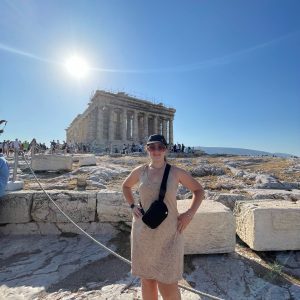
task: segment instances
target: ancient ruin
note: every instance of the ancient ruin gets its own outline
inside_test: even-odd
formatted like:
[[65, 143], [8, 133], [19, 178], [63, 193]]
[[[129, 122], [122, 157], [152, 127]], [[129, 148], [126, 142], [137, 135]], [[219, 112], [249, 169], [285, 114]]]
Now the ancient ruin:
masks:
[[68, 143], [86, 143], [90, 144], [95, 148], [103, 149], [110, 146], [117, 146], [130, 143], [144, 143], [149, 135], [156, 133], [163, 134], [169, 144], [173, 144], [173, 125], [174, 115], [176, 110], [173, 108], [168, 108], [161, 103], [155, 104], [149, 101], [138, 99], [130, 96], [122, 92], [116, 93], [112, 93], [104, 91], [96, 91], [88, 105], [88, 108], [74, 119], [66, 130], [67, 140]]

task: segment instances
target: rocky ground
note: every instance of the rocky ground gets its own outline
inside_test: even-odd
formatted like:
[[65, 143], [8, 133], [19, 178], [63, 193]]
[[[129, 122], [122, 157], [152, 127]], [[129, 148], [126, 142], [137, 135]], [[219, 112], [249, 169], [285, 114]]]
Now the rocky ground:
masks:
[[[60, 236], [11, 236], [1, 237], [0, 264], [0, 299], [65, 299], [141, 299], [140, 282], [130, 276], [130, 267], [107, 253], [85, 236], [74, 235]], [[252, 250], [237, 237], [235, 252], [227, 254], [189, 255], [185, 256], [184, 283], [202, 291], [224, 299], [300, 299], [300, 251], [279, 251], [257, 252]], [[201, 183], [205, 190], [207, 199], [221, 202], [233, 210], [236, 199], [288, 199], [292, 201], [300, 201], [300, 159], [294, 158], [227, 156], [202, 156], [198, 157], [169, 158], [170, 163], [185, 168]], [[38, 177], [46, 189], [79, 190], [77, 189], [94, 190], [105, 189], [120, 190], [122, 181], [134, 167], [147, 162], [148, 158], [141, 156], [125, 156], [119, 157], [97, 156], [97, 166], [78, 167], [75, 163], [72, 172], [62, 173], [38, 173]], [[114, 227], [108, 224], [103, 224], [103, 230], [96, 235], [97, 239], [129, 259], [130, 254], [129, 233], [130, 227]], [[25, 190], [39, 190], [24, 161], [21, 160], [17, 176], [25, 182]], [[178, 199], [191, 198], [191, 193], [180, 185], [177, 194]], [[182, 291], [182, 299], [200, 299], [200, 297], [189, 292]]]
[[[169, 157], [170, 163], [186, 169], [201, 183], [206, 190], [220, 192], [245, 193], [248, 188], [288, 190], [296, 189], [300, 189], [300, 158], [257, 157], [237, 156], [202, 156], [200, 157], [187, 157], [181, 158]], [[86, 181], [86, 189], [91, 190], [106, 189], [121, 190], [120, 184], [133, 168], [137, 166], [148, 162], [148, 158], [144, 156], [121, 156], [113, 157], [106, 155], [104, 156], [97, 156], [97, 166], [78, 167], [75, 163], [71, 172], [63, 173], [59, 174], [54, 172], [39, 172], [38, 177], [47, 189], [63, 189], [70, 190], [77, 189], [77, 181], [81, 179]], [[18, 177], [25, 181], [25, 189], [38, 190], [40, 189], [36, 183], [32, 180], [33, 178], [25, 162], [21, 159], [19, 163]], [[13, 160], [9, 158], [9, 162], [13, 167]]]
[[[129, 266], [103, 250], [96, 244], [84, 236], [33, 236], [5, 237], [1, 238], [0, 266], [1, 270], [0, 276], [1, 280], [0, 295], [1, 299], [71, 300], [88, 299], [141, 299], [140, 283], [138, 279], [131, 277]], [[193, 255], [185, 256], [185, 266], [184, 279], [182, 283], [223, 299], [300, 299], [300, 290], [299, 274], [300, 268], [300, 251], [284, 251], [268, 253], [264, 252], [254, 253], [239, 240], [237, 241], [235, 252], [227, 254]], [[130, 256], [129, 232], [125, 230], [105, 224], [102, 231], [95, 238], [127, 258]], [[183, 290], [182, 299], [208, 299]]]

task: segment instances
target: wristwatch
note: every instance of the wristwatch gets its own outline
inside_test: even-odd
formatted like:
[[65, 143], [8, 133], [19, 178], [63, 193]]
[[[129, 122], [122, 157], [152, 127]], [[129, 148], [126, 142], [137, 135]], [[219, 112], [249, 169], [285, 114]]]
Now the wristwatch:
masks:
[[131, 210], [132, 209], [136, 206], [135, 205], [133, 202], [130, 206]]

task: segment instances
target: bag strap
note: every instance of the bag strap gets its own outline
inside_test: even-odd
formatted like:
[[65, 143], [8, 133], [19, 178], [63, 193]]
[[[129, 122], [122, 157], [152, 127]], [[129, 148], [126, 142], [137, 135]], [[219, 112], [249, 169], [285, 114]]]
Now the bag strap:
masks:
[[[165, 196], [166, 190], [167, 181], [169, 173], [171, 166], [171, 165], [167, 163], [165, 169], [162, 181], [160, 188], [159, 197], [158, 201], [163, 201]], [[139, 204], [142, 210], [142, 214], [144, 214], [144, 211], [140, 200], [139, 203]]]
[[167, 163], [166, 166], [163, 177], [160, 189], [159, 198], [160, 201], [163, 201], [164, 197], [165, 197], [167, 181], [171, 165]]

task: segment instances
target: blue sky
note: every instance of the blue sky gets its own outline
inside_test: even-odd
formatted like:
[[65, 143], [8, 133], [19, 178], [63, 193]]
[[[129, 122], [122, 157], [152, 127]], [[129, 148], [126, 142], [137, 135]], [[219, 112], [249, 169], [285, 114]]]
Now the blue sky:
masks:
[[[91, 94], [98, 89], [122, 91], [176, 108], [174, 124], [174, 141], [193, 146], [236, 147], [300, 155], [300, 1], [294, 1], [146, 1], [29, 1], [0, 0], [0, 119], [7, 119], [8, 123], [0, 139], [31, 139], [35, 137], [38, 141], [47, 143], [53, 139], [65, 140], [65, 129], [77, 114], [85, 110]], [[66, 73], [63, 63], [74, 53], [84, 57], [93, 68], [86, 77], [79, 80]]]

